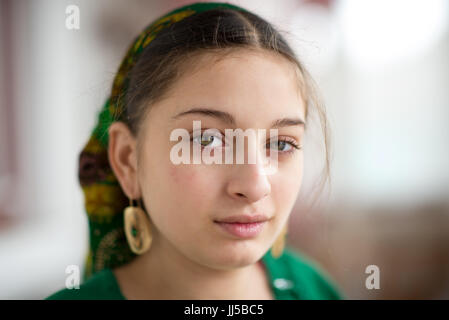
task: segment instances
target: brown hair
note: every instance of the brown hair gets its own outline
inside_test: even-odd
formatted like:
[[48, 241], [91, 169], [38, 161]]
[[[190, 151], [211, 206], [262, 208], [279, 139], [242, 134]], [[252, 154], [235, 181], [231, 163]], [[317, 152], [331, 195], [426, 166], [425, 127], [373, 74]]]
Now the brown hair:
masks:
[[225, 8], [216, 8], [187, 17], [162, 30], [150, 43], [144, 50], [129, 74], [129, 86], [124, 97], [127, 123], [132, 133], [137, 136], [139, 128], [146, 113], [151, 105], [163, 99], [174, 82], [190, 67], [194, 64], [194, 57], [206, 53], [215, 53], [218, 59], [237, 49], [242, 49], [273, 52], [279, 54], [291, 62], [296, 71], [298, 82], [305, 104], [306, 124], [309, 120], [309, 108], [317, 111], [321, 124], [325, 148], [325, 164], [324, 173], [319, 184], [322, 190], [326, 182], [326, 178], [330, 180], [329, 141], [329, 127], [324, 106], [318, 95], [314, 81], [285, 39], [273, 25], [257, 15], [246, 11], [241, 11]]

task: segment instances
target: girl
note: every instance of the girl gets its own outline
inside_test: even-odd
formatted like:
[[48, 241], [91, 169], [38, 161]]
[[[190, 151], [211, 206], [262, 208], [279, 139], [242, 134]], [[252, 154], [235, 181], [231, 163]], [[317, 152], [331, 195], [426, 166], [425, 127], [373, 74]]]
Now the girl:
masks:
[[[303, 139], [309, 109], [313, 103], [310, 77], [288, 44], [272, 25], [258, 16], [240, 7], [225, 3], [194, 3], [174, 10], [153, 22], [132, 43], [114, 80], [111, 94], [99, 116], [99, 121], [80, 157], [79, 179], [84, 192], [89, 220], [91, 246], [88, 254], [83, 283], [79, 289], [62, 289], [46, 299], [342, 299], [341, 294], [327, 273], [316, 263], [285, 245], [288, 219], [300, 189], [303, 175]], [[275, 130], [276, 136], [258, 135], [243, 157], [256, 150], [257, 160], [268, 153], [276, 156], [276, 162], [236, 163], [176, 163], [174, 148], [181, 146], [200, 150], [201, 154], [221, 157], [223, 150], [234, 150], [226, 130], [247, 130], [260, 129]], [[172, 139], [177, 129], [188, 133], [188, 139]]]

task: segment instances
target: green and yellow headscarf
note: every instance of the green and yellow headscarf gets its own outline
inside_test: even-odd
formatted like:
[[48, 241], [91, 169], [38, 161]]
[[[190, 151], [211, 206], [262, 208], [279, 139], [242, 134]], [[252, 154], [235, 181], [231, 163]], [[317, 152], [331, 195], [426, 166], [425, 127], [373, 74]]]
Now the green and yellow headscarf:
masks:
[[121, 188], [109, 164], [107, 151], [108, 147], [108, 128], [113, 121], [122, 121], [126, 122], [123, 102], [129, 82], [129, 74], [142, 52], [151, 42], [161, 30], [185, 18], [194, 14], [216, 8], [228, 8], [241, 11], [247, 11], [240, 7], [226, 3], [204, 2], [187, 5], [174, 10], [157, 19], [144, 29], [135, 39], [129, 48], [114, 79], [111, 92], [98, 116], [98, 122], [90, 138], [81, 153], [79, 159], [79, 179], [85, 198], [85, 206], [88, 217], [90, 242], [84, 272], [84, 280], [104, 268], [112, 268], [128, 262], [134, 258], [135, 254], [130, 250], [124, 233], [123, 218], [123, 211], [129, 202]]

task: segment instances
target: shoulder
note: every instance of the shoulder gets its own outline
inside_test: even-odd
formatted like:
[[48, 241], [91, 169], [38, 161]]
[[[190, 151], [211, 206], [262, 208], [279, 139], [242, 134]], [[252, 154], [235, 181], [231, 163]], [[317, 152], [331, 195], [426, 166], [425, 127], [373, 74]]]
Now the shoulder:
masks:
[[108, 300], [125, 299], [121, 294], [113, 272], [109, 269], [105, 269], [96, 273], [80, 285], [79, 289], [71, 289], [65, 288], [60, 290], [45, 298], [45, 300], [99, 300], [104, 299]]
[[269, 259], [269, 263], [272, 268], [272, 274], [278, 283], [274, 283], [274, 286], [281, 287], [287, 283], [284, 279], [294, 282], [290, 290], [294, 292], [295, 296], [299, 299], [316, 300], [339, 300], [344, 299], [344, 296], [331, 276], [318, 262], [299, 251], [291, 248], [287, 246], [279, 259], [275, 259], [267, 255], [266, 259]]

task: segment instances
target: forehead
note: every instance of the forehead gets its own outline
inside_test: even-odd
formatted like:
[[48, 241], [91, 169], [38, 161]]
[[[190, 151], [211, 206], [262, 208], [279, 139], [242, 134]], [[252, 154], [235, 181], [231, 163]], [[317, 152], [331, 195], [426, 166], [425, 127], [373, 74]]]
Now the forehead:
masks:
[[204, 107], [225, 111], [233, 115], [241, 125], [254, 126], [256, 121], [262, 126], [267, 122], [282, 116], [298, 117], [304, 119], [305, 107], [294, 65], [285, 58], [275, 53], [244, 50], [235, 50], [223, 56], [211, 53], [202, 54], [191, 59], [190, 64], [186, 62], [182, 71], [182, 75], [171, 87], [163, 103], [163, 108], [154, 108], [162, 112], [161, 116], [169, 117], [194, 107]]

